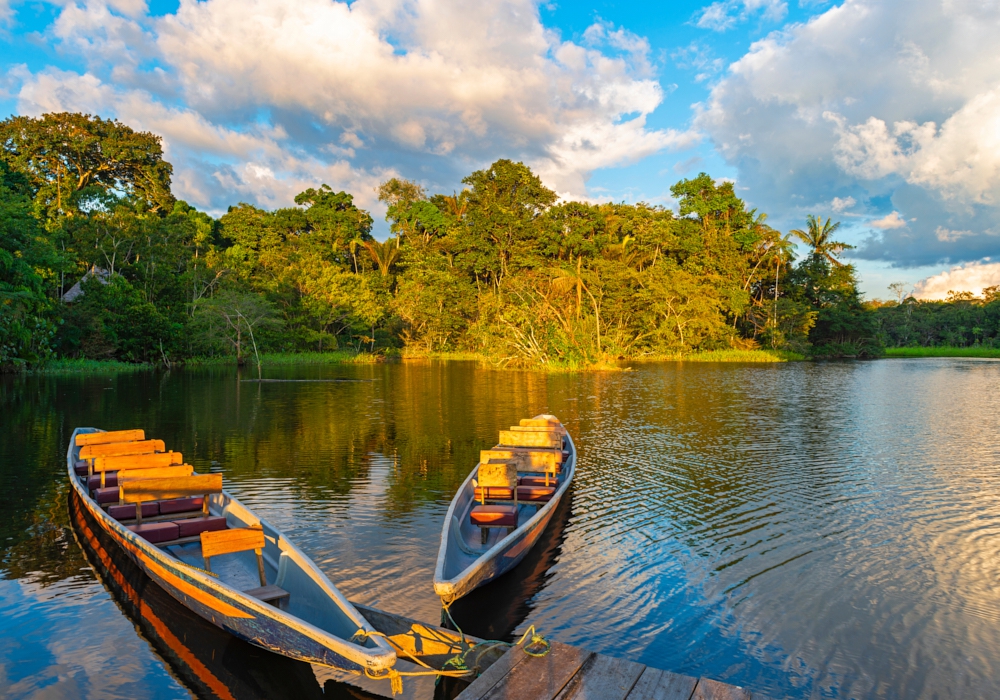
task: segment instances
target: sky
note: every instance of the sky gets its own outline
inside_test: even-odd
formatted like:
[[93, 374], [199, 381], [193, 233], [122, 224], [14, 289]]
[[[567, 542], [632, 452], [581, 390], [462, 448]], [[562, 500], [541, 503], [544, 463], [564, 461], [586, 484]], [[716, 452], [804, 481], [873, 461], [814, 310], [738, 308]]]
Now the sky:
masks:
[[564, 199], [675, 205], [669, 187], [700, 172], [735, 182], [737, 193], [781, 231], [804, 227], [809, 214], [842, 222], [838, 238], [857, 247], [850, 254], [868, 298], [889, 298], [888, 283], [900, 281], [926, 299], [1000, 283], [1000, 161], [1000, 3], [968, 0], [719, 0], [715, 2], [566, 2], [435, 0], [153, 0], [0, 0], [0, 116], [81, 110], [162, 135], [176, 196], [217, 215], [239, 201], [266, 207], [290, 206], [296, 193], [322, 183], [348, 191], [376, 217], [379, 238], [388, 232], [374, 188], [393, 175], [416, 180], [432, 193], [461, 190], [463, 177], [501, 157], [524, 161]]

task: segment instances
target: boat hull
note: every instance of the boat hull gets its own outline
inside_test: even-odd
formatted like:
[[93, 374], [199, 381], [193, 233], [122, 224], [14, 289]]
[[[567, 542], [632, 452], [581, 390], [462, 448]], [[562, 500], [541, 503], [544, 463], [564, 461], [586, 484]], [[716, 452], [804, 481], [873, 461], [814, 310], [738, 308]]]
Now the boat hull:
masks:
[[461, 528], [457, 518], [461, 516], [472, 497], [472, 482], [476, 469], [469, 475], [451, 503], [446, 518], [434, 581], [435, 591], [445, 604], [449, 603], [494, 580], [516, 567], [524, 558], [543, 534], [562, 501], [567, 495], [575, 472], [576, 452], [572, 439], [566, 435], [570, 454], [564, 465], [565, 476], [554, 495], [533, 517], [480, 556], [459, 575], [448, 578], [446, 574], [449, 556], [455, 556], [452, 539], [463, 537], [456, 527]]
[[[354, 672], [380, 672], [393, 666], [395, 662], [395, 653], [379, 639], [374, 641], [381, 648], [360, 653], [339, 653], [338, 648], [352, 646], [305, 622], [257, 599], [244, 595], [201, 570], [186, 564], [138, 536], [107, 515], [85, 491], [74, 470], [75, 455], [72, 439], [66, 462], [76, 503], [137, 567], [172, 597], [200, 617], [240, 639], [254, 645], [294, 659]], [[372, 629], [358, 614], [358, 628]], [[228, 503], [239, 503], [225, 494]]]

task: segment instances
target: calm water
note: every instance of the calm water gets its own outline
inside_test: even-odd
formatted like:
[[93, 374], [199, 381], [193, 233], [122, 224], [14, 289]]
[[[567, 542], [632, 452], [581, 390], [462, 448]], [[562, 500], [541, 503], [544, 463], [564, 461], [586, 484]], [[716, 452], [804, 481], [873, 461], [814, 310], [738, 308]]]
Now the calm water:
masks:
[[[465, 363], [271, 369], [270, 378], [356, 380], [240, 383], [234, 371], [190, 370], [109, 377], [0, 379], [0, 694], [15, 697], [325, 697], [367, 697], [308, 667], [253, 649], [184, 616], [186, 612], [135, 571], [113, 574], [68, 513], [63, 454], [74, 426], [141, 427], [179, 451], [201, 471], [222, 471], [229, 490], [292, 537], [351, 599], [433, 622], [441, 615], [430, 584], [440, 525], [453, 492], [501, 427], [542, 411], [558, 414], [577, 440], [580, 461], [571, 502], [532, 555], [513, 574], [456, 606], [456, 618], [470, 633], [511, 639], [532, 624], [553, 639], [667, 669], [737, 683], [780, 698], [1000, 698], [1000, 362], [965, 360], [890, 360], [868, 363], [821, 363], [774, 366], [670, 364], [640, 366], [635, 372], [570, 376], [489, 372]], [[431, 698], [432, 683], [408, 683], [408, 696]]]

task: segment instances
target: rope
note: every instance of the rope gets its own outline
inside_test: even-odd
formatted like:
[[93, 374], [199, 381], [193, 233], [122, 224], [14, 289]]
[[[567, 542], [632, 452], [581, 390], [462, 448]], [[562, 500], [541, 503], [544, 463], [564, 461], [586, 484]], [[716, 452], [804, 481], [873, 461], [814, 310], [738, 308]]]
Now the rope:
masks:
[[[427, 671], [400, 671], [394, 668], [388, 669], [380, 675], [365, 668], [365, 675], [369, 678], [377, 680], [389, 679], [392, 696], [403, 693], [402, 676], [432, 676], [462, 678], [479, 675], [480, 663], [483, 657], [492, 650], [500, 647], [513, 648], [521, 645], [525, 653], [533, 657], [542, 657], [549, 653], [552, 645], [536, 632], [534, 625], [530, 626], [517, 642], [513, 643], [497, 640], [487, 640], [474, 644], [469, 644], [462, 629], [455, 621], [450, 612], [450, 603], [442, 603], [443, 610], [460, 635], [460, 645], [464, 650], [444, 662], [441, 670], [434, 669], [408, 651], [396, 645], [388, 635], [374, 630], [368, 631], [360, 629], [348, 640], [353, 643], [361, 643], [372, 637], [383, 637], [396, 651]], [[477, 651], [471, 669], [468, 662], [468, 655]], [[524, 641], [531, 639], [526, 645]]]

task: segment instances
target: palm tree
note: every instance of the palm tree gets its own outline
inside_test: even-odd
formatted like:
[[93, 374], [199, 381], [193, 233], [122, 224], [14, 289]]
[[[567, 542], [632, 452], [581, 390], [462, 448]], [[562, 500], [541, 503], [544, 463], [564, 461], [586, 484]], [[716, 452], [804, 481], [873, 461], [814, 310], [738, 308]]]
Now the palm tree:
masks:
[[822, 218], [811, 215], [807, 215], [807, 231], [796, 229], [789, 232], [794, 235], [812, 248], [813, 255], [824, 258], [834, 265], [839, 267], [844, 264], [835, 258], [844, 251], [855, 248], [855, 246], [831, 240], [831, 236], [840, 226], [840, 222], [835, 223], [829, 218], [823, 223]]
[[401, 251], [398, 243], [398, 239], [389, 239], [384, 242], [380, 243], [376, 241], [365, 241], [363, 245], [369, 253], [369, 254], [378, 267], [383, 277], [388, 276], [390, 268], [399, 258]]

